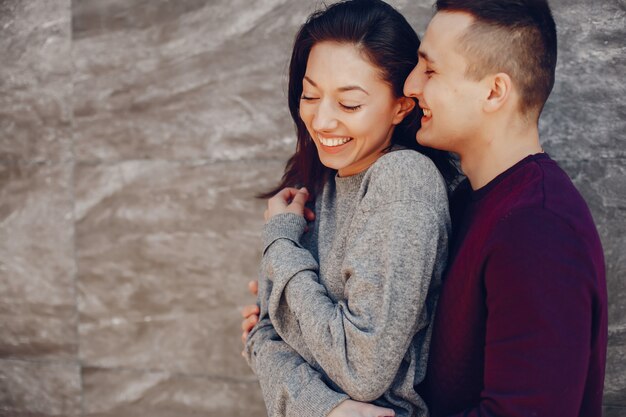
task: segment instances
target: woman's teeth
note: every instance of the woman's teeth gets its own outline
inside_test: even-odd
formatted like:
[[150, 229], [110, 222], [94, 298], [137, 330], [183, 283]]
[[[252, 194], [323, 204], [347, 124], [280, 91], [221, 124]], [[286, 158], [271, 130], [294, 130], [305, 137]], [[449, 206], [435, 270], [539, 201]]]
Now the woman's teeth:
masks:
[[432, 111], [429, 109], [422, 109], [423, 111], [423, 115], [427, 117], [432, 117]]
[[334, 147], [342, 145], [352, 140], [350, 137], [332, 138], [324, 138], [318, 135], [318, 138], [321, 143], [325, 146], [330, 147]]

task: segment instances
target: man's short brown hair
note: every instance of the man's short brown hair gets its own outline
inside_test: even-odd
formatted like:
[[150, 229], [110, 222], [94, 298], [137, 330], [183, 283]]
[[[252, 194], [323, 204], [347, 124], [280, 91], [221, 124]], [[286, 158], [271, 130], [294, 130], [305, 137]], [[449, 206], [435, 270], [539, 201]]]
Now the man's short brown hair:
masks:
[[479, 80], [489, 74], [504, 72], [510, 76], [520, 92], [520, 108], [523, 113], [535, 112], [539, 115], [554, 85], [557, 51], [556, 28], [548, 3], [544, 0], [438, 0], [436, 4], [437, 11], [448, 12], [462, 12], [470, 14], [476, 20], [461, 37], [458, 47], [468, 62], [467, 77]]

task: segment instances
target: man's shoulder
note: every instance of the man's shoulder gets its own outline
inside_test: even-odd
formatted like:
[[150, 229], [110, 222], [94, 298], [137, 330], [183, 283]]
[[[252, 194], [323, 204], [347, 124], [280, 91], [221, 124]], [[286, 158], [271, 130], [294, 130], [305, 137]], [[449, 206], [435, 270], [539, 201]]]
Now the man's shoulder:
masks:
[[537, 160], [526, 174], [527, 181], [522, 183], [517, 189], [512, 189], [510, 193], [509, 206], [503, 215], [511, 221], [516, 219], [520, 221], [533, 221], [537, 228], [543, 222], [559, 222], [574, 230], [589, 229], [596, 229], [588, 206], [584, 198], [566, 172], [561, 168], [557, 162], [547, 157]]

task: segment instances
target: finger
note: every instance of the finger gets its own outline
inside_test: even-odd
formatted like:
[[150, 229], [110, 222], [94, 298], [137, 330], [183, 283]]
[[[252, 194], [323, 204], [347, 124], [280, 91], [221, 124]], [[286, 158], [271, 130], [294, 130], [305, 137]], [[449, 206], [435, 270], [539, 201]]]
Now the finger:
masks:
[[282, 213], [292, 200], [295, 195], [297, 194], [298, 190], [294, 188], [285, 188], [279, 192], [274, 196], [268, 200], [268, 219], [277, 214]]
[[271, 200], [278, 201], [287, 202], [291, 201], [291, 199], [295, 197], [299, 190], [296, 188], [290, 187], [288, 187], [283, 189], [271, 198], [270, 199], [269, 201], [273, 201]]
[[305, 217], [307, 221], [313, 221], [315, 218], [315, 213], [310, 208], [306, 207], [304, 209], [304, 217]]
[[302, 212], [304, 211], [305, 205], [309, 195], [308, 190], [304, 187], [302, 187], [296, 194], [293, 198], [292, 203], [291, 201], [290, 206], [295, 206], [299, 207]]
[[258, 293], [258, 280], [253, 280], [248, 283], [248, 288], [251, 293], [256, 296]]
[[241, 336], [242, 342], [244, 345], [245, 346], [249, 332], [245, 331], [244, 331]]
[[241, 324], [241, 328], [243, 332], [250, 331], [254, 325], [253, 320], [254, 322], [254, 315], [243, 320]]
[[242, 321], [242, 326], [241, 324], [242, 331], [250, 331], [258, 321], [258, 317], [259, 316], [253, 315]]
[[256, 305], [248, 305], [243, 308], [242, 313], [243, 318], [248, 318], [252, 315], [258, 315], [259, 313], [259, 307]]
[[247, 318], [252, 315], [258, 315], [259, 313], [259, 307], [255, 304], [253, 305], [248, 305], [243, 307], [242, 312], [242, 316], [243, 318]]
[[259, 322], [259, 316], [255, 315], [251, 316], [246, 319], [246, 327], [243, 329], [241, 329], [245, 332], [249, 332], [254, 326], [256, 324]]

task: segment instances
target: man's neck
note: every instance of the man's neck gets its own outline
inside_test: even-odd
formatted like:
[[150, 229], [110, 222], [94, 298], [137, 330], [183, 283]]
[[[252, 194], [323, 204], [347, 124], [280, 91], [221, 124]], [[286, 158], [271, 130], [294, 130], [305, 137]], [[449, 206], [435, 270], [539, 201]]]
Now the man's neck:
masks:
[[496, 134], [490, 134], [489, 139], [473, 142], [477, 145], [471, 149], [467, 149], [460, 153], [461, 167], [470, 182], [472, 189], [476, 190], [482, 188], [499, 175], [526, 157], [543, 151], [539, 143], [538, 129], [534, 126], [523, 131], [515, 132], [506, 132], [502, 131]]

